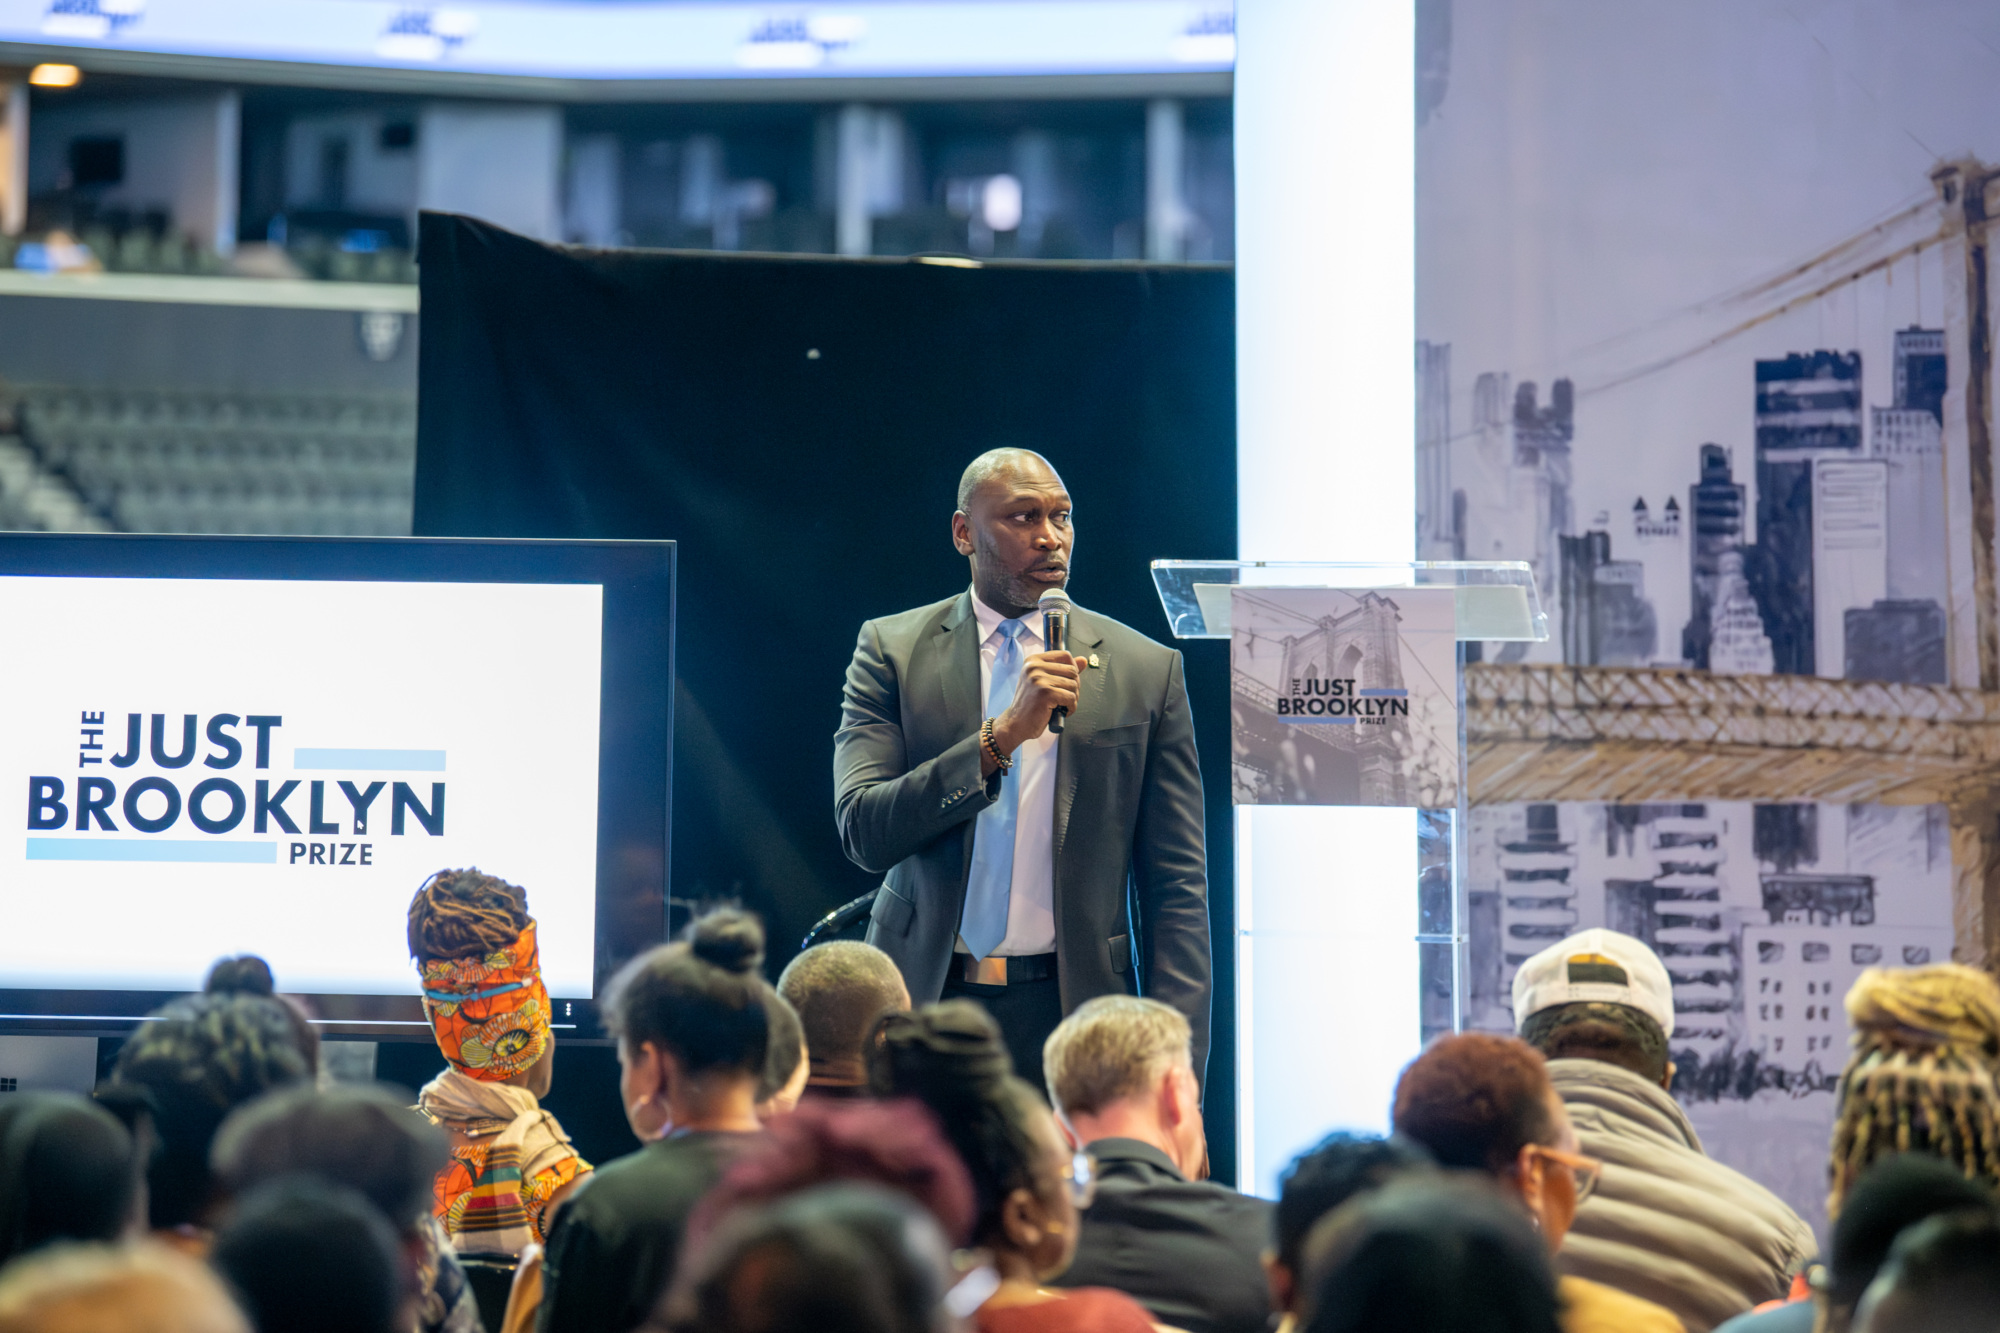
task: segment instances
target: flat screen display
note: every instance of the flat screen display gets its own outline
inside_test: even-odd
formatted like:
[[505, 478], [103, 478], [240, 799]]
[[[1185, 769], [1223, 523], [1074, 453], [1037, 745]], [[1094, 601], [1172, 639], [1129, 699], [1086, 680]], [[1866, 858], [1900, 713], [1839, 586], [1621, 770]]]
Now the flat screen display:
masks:
[[89, 537], [0, 534], [0, 621], [11, 645], [0, 667], [0, 787], [12, 791], [0, 829], [0, 1021], [132, 1017], [168, 994], [196, 989], [216, 957], [251, 952], [269, 960], [283, 990], [311, 995], [326, 1018], [391, 1025], [420, 1021], [403, 923], [412, 892], [437, 869], [473, 866], [526, 887], [558, 1019], [617, 962], [664, 936], [672, 673], [672, 543]]

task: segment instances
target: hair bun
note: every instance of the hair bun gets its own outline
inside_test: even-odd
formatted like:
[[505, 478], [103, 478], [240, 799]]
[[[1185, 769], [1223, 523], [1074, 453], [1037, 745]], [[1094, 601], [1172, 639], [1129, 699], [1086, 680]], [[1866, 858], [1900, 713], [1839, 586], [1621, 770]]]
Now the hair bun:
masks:
[[275, 985], [273, 974], [266, 960], [254, 955], [243, 955], [219, 960], [212, 967], [205, 981], [204, 990], [209, 993], [251, 995], [269, 997], [274, 995]]
[[889, 1013], [880, 1024], [882, 1043], [872, 1074], [877, 1094], [913, 1096], [929, 1104], [989, 1098], [1016, 1072], [996, 1023], [984, 1009], [967, 999], [936, 1003], [916, 1011]]
[[751, 913], [735, 908], [713, 910], [695, 919], [687, 929], [686, 938], [694, 956], [723, 970], [739, 974], [753, 974], [761, 967], [765, 950], [765, 935], [759, 920]]

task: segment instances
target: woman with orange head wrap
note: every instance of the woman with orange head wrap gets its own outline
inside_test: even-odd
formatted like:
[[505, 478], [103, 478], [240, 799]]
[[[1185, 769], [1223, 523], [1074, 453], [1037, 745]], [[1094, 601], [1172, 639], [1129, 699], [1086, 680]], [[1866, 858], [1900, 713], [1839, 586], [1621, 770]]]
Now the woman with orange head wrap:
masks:
[[538, 1102], [551, 1086], [553, 1051], [549, 998], [540, 973], [536, 924], [527, 911], [525, 890], [475, 869], [440, 871], [419, 889], [409, 908], [408, 942], [419, 969], [426, 1015], [449, 1067], [421, 1091], [417, 1108], [451, 1133], [453, 1161], [436, 1180], [435, 1207], [459, 1252], [518, 1254], [528, 1243], [543, 1241], [553, 1208], [591, 1168], [574, 1149], [559, 1124]]

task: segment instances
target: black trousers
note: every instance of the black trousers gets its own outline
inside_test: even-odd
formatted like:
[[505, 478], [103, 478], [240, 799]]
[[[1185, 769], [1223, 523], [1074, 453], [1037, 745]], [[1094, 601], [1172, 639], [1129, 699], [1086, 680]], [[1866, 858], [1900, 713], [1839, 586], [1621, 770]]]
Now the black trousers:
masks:
[[982, 985], [948, 977], [942, 991], [942, 999], [970, 999], [982, 1005], [997, 1022], [1014, 1062], [1015, 1072], [1047, 1097], [1041, 1056], [1045, 1042], [1063, 1017], [1058, 976], [1007, 985]]

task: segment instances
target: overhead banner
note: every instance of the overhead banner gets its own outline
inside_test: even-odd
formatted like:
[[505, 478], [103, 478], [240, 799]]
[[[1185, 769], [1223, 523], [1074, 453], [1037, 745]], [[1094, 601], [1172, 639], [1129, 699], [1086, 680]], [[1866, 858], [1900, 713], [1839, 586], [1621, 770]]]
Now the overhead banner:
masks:
[[1445, 808], [1456, 806], [1459, 777], [1454, 588], [1373, 589], [1235, 587], [1231, 594], [1233, 799], [1236, 804], [1355, 805]]

